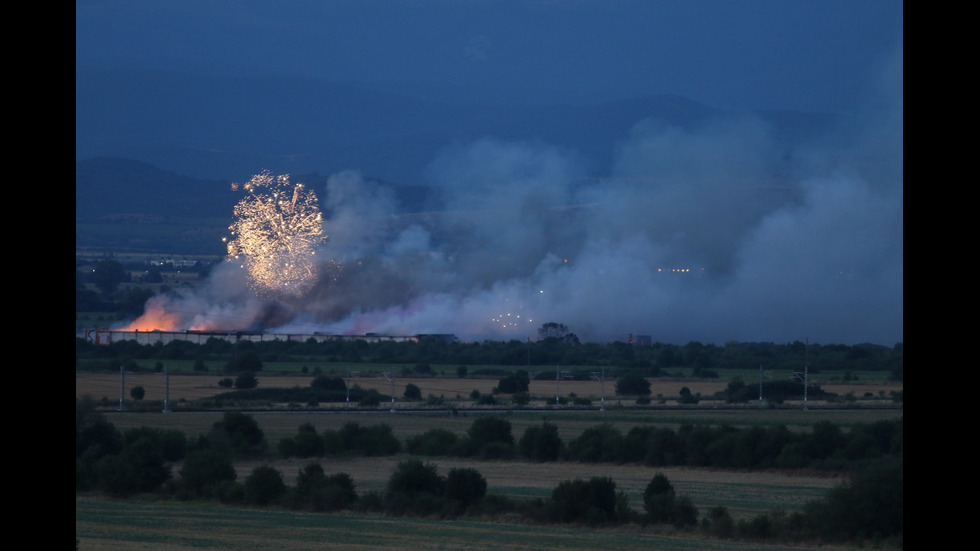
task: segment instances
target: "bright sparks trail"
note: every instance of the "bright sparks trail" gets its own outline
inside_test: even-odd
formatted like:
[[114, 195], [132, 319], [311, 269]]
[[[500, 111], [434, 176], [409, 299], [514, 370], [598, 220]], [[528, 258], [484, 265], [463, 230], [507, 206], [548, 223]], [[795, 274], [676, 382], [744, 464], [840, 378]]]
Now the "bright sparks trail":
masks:
[[301, 184], [291, 184], [288, 175], [273, 176], [267, 171], [253, 177], [243, 188], [249, 194], [234, 207], [235, 221], [229, 228], [233, 237], [227, 244], [228, 258], [242, 261], [254, 290], [261, 295], [299, 295], [310, 289], [317, 281], [317, 268], [314, 259], [317, 247], [326, 239], [322, 226], [322, 217], [316, 195]]

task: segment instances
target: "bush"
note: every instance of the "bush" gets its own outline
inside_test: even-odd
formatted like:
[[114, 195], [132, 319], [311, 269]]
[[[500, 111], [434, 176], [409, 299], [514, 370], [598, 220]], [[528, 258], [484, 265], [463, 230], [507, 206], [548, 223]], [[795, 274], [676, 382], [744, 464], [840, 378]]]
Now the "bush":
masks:
[[408, 460], [399, 463], [396, 470], [389, 479], [387, 485], [387, 491], [389, 495], [400, 494], [413, 499], [424, 493], [439, 495], [443, 493], [444, 480], [437, 472], [437, 466], [432, 464], [424, 463], [418, 460]]
[[860, 468], [849, 481], [829, 491], [823, 500], [809, 503], [805, 510], [808, 524], [812, 533], [829, 540], [842, 540], [862, 537], [903, 538], [903, 508], [904, 500], [903, 483], [904, 477], [903, 458], [887, 458], [868, 463]]
[[555, 461], [559, 458], [562, 448], [562, 442], [558, 434], [557, 426], [545, 423], [541, 426], [533, 426], [527, 428], [519, 443], [519, 448], [523, 456], [540, 462], [549, 461]]
[[285, 493], [286, 487], [281, 473], [273, 467], [267, 465], [263, 465], [255, 468], [244, 482], [245, 495], [245, 499], [247, 503], [264, 506], [276, 501]]
[[235, 389], [244, 390], [256, 388], [258, 386], [258, 382], [253, 372], [249, 371], [242, 373], [236, 377], [234, 384]]
[[651, 392], [650, 387], [650, 382], [645, 378], [636, 374], [629, 374], [617, 379], [616, 384], [615, 391], [617, 395], [626, 396], [649, 396]]
[[692, 394], [689, 388], [685, 386], [680, 389], [678, 402], [682, 404], [697, 404], [700, 399], [700, 394]]
[[456, 434], [446, 429], [438, 428], [433, 428], [420, 435], [408, 439], [406, 443], [407, 451], [415, 455], [430, 456], [442, 456], [449, 455], [456, 446], [459, 440]]
[[487, 485], [486, 479], [475, 469], [467, 468], [455, 468], [449, 471], [445, 481], [445, 492], [447, 498], [459, 502], [465, 507], [469, 506], [480, 500], [486, 495]]
[[644, 507], [649, 521], [656, 523], [670, 523], [677, 527], [684, 527], [696, 525], [698, 520], [698, 511], [688, 496], [676, 496], [674, 489], [667, 478], [663, 473], [657, 473], [644, 490]]
[[344, 380], [338, 377], [334, 377], [323, 375], [319, 375], [311, 381], [311, 387], [320, 390], [340, 392], [346, 392], [346, 384]]
[[325, 454], [325, 445], [324, 440], [316, 431], [315, 427], [309, 423], [304, 423], [298, 427], [298, 432], [296, 436], [292, 438], [285, 438], [280, 441], [278, 448], [280, 454], [285, 458], [295, 457], [304, 458], [319, 456]]
[[667, 478], [663, 473], [657, 473], [647, 486], [643, 494], [644, 504], [648, 519], [652, 522], [656, 523], [669, 522], [672, 520], [675, 501], [675, 493], [673, 487]]
[[343, 450], [362, 454], [368, 456], [384, 456], [393, 455], [401, 451], [401, 443], [394, 435], [392, 428], [386, 424], [379, 424], [363, 427], [353, 421], [343, 424], [339, 432], [340, 442]]
[[482, 417], [475, 420], [467, 432], [468, 436], [467, 446], [470, 454], [482, 457], [486, 459], [497, 459], [509, 457], [513, 454], [514, 441], [511, 431], [511, 425], [509, 421], [496, 417]]
[[615, 482], [606, 477], [593, 477], [589, 481], [579, 480], [563, 481], [552, 491], [551, 502], [554, 520], [561, 522], [584, 522], [590, 524], [598, 524], [617, 520], [617, 506], [619, 498], [617, 495]]
[[498, 385], [495, 389], [495, 393], [510, 394], [521, 392], [526, 392], [529, 390], [530, 376], [526, 371], [521, 370], [499, 379]]
[[722, 506], [717, 506], [710, 509], [706, 517], [702, 520], [701, 529], [711, 537], [722, 539], [729, 539], [734, 536], [735, 530], [735, 522], [728, 510]]
[[420, 388], [416, 385], [412, 383], [408, 383], [405, 388], [403, 395], [406, 400], [421, 400], [421, 392]]
[[221, 421], [215, 423], [208, 437], [211, 445], [218, 447], [226, 447], [234, 454], [247, 457], [261, 455], [267, 447], [263, 433], [251, 416], [238, 412], [226, 412]]
[[567, 452], [572, 459], [587, 462], [614, 462], [620, 459], [623, 446], [623, 437], [619, 430], [606, 422], [596, 426], [585, 429], [578, 437], [571, 441], [567, 447]]
[[205, 448], [192, 451], [185, 458], [181, 471], [181, 480], [185, 488], [190, 494], [201, 497], [214, 497], [216, 488], [224, 482], [234, 482], [237, 476], [233, 465], [229, 457], [210, 449]]

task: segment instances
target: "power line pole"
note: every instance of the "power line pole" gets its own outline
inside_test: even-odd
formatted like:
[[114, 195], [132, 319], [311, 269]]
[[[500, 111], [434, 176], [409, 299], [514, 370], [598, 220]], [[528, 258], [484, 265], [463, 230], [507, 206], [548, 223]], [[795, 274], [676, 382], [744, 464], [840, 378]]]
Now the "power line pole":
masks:
[[347, 375], [344, 379], [346, 390], [346, 402], [345, 407], [348, 408], [350, 407], [350, 393], [352, 381], [355, 375], [349, 368], [347, 374]]
[[124, 403], [125, 381], [125, 367], [120, 365], [120, 394], [118, 411], [124, 411]]
[[170, 413], [169, 402], [169, 370], [165, 366], [164, 371], [164, 385], [165, 389], [164, 400], [164, 406], [163, 413]]
[[604, 386], [604, 366], [603, 366], [600, 373], [592, 372], [592, 378], [599, 381], [600, 383], [601, 392], [600, 411], [605, 411], [604, 397], [605, 393]]
[[802, 381], [804, 388], [803, 410], [808, 410], [808, 338], [805, 344], [805, 362], [804, 371], [802, 375], [798, 372], [795, 373], [796, 378]]
[[558, 408], [560, 404], [560, 380], [564, 377], [568, 377], [568, 372], [564, 372], [560, 371], [559, 367], [560, 366], [556, 365], [556, 392], [555, 407]]
[[389, 373], [382, 373], [383, 377], [387, 379], [390, 383], [391, 387], [391, 407], [390, 412], [395, 414], [395, 379], [393, 374]]

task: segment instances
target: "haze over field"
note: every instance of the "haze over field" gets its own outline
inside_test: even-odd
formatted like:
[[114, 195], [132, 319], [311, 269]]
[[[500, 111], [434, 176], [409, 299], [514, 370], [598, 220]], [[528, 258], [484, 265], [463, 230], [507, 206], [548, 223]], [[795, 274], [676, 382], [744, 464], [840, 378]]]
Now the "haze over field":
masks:
[[[584, 341], [624, 340], [634, 333], [665, 342], [792, 341], [893, 344], [903, 340], [903, 81], [902, 4], [893, 2], [445, 2], [151, 2], [128, 4], [81, 2], [76, 3], [76, 159], [110, 155], [135, 158], [205, 179], [219, 165], [241, 183], [262, 171], [329, 174], [318, 190], [327, 239], [315, 258], [340, 264], [302, 297], [257, 298], [237, 264], [224, 264], [196, 291], [153, 299], [145, 328], [344, 333], [453, 333], [467, 339], [536, 337], [537, 327], [552, 321], [565, 324]], [[323, 83], [343, 83], [358, 90], [341, 120], [335, 105], [318, 106], [315, 92], [302, 102], [281, 102], [301, 80], [328, 99]], [[427, 209], [409, 209], [398, 201], [397, 184], [425, 185]], [[163, 75], [164, 88], [106, 87], [136, 73]], [[224, 110], [213, 93], [233, 82], [252, 87], [260, 80], [288, 85], [228, 95]], [[177, 73], [200, 89], [168, 95]], [[671, 98], [653, 110], [649, 97]], [[335, 149], [349, 146], [351, 165]], [[603, 125], [612, 115], [629, 122]]]

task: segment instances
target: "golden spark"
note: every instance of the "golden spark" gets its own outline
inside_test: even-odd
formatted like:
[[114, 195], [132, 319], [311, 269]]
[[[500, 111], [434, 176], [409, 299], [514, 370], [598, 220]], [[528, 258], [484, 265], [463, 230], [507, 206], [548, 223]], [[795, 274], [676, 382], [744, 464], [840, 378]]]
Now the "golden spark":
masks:
[[253, 289], [260, 294], [282, 294], [299, 295], [309, 290], [317, 282], [317, 266], [314, 260], [317, 248], [328, 237], [323, 233], [322, 216], [315, 193], [300, 183], [293, 185], [287, 175], [274, 176], [268, 171], [264, 171], [242, 186], [248, 195], [234, 207], [235, 222], [229, 228], [232, 236], [227, 245], [228, 259], [241, 260]]

